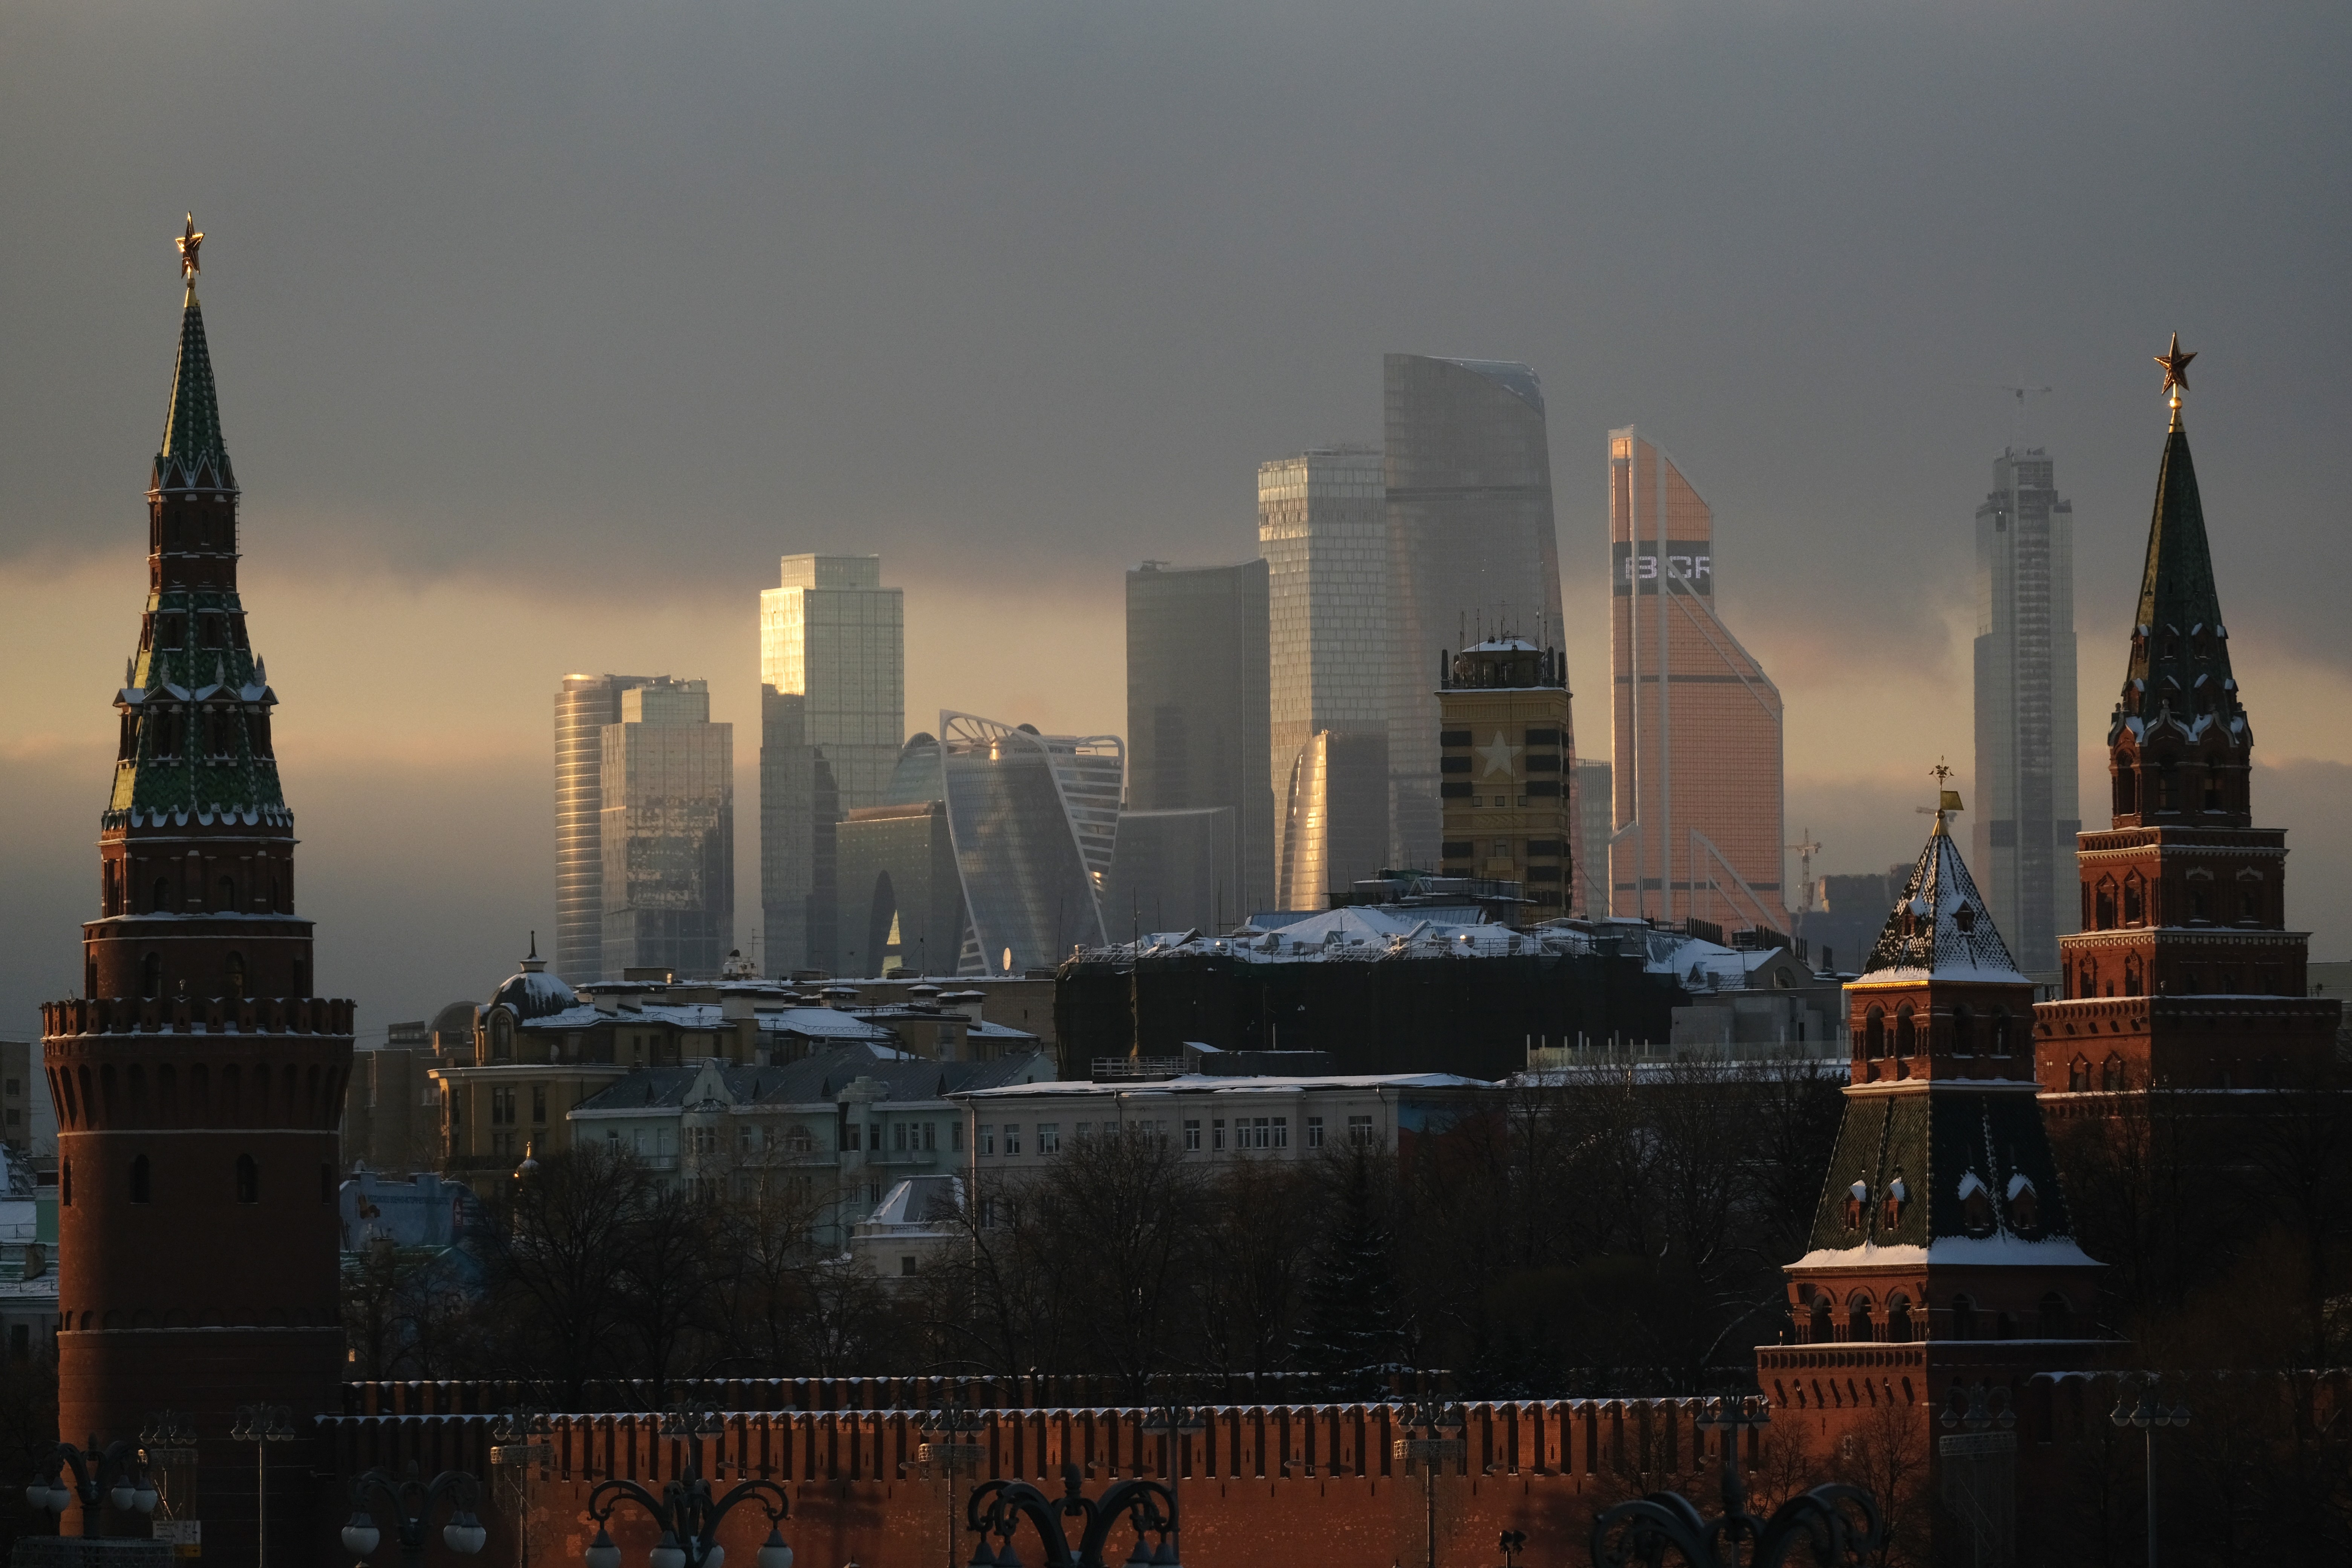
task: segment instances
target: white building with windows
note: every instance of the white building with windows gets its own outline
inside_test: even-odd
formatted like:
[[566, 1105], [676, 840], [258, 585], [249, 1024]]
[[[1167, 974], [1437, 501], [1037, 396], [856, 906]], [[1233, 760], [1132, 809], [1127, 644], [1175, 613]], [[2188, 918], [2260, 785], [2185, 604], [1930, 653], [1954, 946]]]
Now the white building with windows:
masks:
[[1415, 1137], [1443, 1134], [1462, 1120], [1499, 1106], [1502, 1086], [1486, 1080], [1447, 1074], [1214, 1077], [1187, 1074], [1150, 1081], [1047, 1081], [979, 1088], [948, 1096], [964, 1112], [963, 1142], [975, 1179], [1040, 1170], [1074, 1140], [1121, 1134], [1155, 1137], [1171, 1142], [1187, 1157], [1205, 1162], [1239, 1157], [1303, 1160], [1350, 1146], [1404, 1154]]

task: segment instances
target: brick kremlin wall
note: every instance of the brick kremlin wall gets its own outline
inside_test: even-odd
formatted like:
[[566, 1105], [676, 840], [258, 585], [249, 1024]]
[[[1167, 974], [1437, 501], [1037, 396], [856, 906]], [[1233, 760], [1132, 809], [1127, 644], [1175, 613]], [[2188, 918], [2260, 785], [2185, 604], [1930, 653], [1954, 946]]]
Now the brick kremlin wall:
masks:
[[[1203, 1430], [1184, 1439], [1178, 1480], [1185, 1558], [1218, 1568], [1290, 1568], [1301, 1561], [1492, 1568], [1499, 1532], [1522, 1529], [1547, 1559], [1579, 1560], [1596, 1511], [1657, 1486], [1686, 1490], [1710, 1504], [1720, 1450], [1694, 1426], [1696, 1401], [1631, 1398], [1465, 1405], [1465, 1458], [1441, 1462], [1433, 1478], [1392, 1451], [1403, 1409], [1394, 1405], [1220, 1405], [1202, 1412]], [[719, 1490], [750, 1475], [783, 1480], [793, 1499], [786, 1532], [803, 1568], [884, 1568], [966, 1562], [974, 1540], [961, 1524], [962, 1500], [978, 1479], [1019, 1477], [1058, 1495], [1065, 1463], [1079, 1465], [1089, 1494], [1129, 1474], [1165, 1479], [1164, 1437], [1143, 1430], [1150, 1415], [1129, 1405], [973, 1409], [979, 1428], [963, 1438], [987, 1450], [975, 1474], [947, 1479], [921, 1458], [930, 1406], [730, 1410], [702, 1444], [703, 1470]], [[551, 1417], [546, 1462], [521, 1468], [491, 1464], [491, 1423], [478, 1384], [376, 1385], [362, 1412], [326, 1419], [341, 1477], [371, 1468], [465, 1468], [489, 1480], [488, 1563], [523, 1563], [518, 1517], [528, 1531], [528, 1562], [577, 1562], [593, 1533], [583, 1510], [595, 1480], [615, 1474], [657, 1489], [684, 1463], [685, 1441], [661, 1436], [657, 1415], [573, 1415]], [[731, 1563], [749, 1563], [766, 1529], [757, 1510], [739, 1510], [721, 1535]], [[615, 1537], [636, 1563], [652, 1540], [635, 1513], [616, 1517]], [[1123, 1525], [1111, 1539], [1116, 1562], [1132, 1542]], [[1758, 1434], [1748, 1433], [1749, 1464], [1761, 1457]]]

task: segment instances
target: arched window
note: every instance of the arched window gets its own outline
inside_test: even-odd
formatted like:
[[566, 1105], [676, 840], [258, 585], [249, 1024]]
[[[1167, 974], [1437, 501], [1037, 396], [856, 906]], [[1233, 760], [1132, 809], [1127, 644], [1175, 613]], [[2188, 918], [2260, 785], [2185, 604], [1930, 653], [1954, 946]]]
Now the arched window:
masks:
[[1971, 1340], [1977, 1337], [1977, 1311], [1972, 1298], [1961, 1293], [1953, 1299], [1950, 1310], [1952, 1328], [1952, 1337], [1958, 1340]]
[[1885, 1016], [1882, 1008], [1874, 1005], [1868, 1008], [1865, 1016], [1866, 1054], [1873, 1059], [1885, 1055]]
[[1831, 1299], [1824, 1293], [1816, 1293], [1810, 1302], [1810, 1339], [1811, 1342], [1830, 1342], [1834, 1337]]
[[2065, 1339], [2073, 1336], [2070, 1304], [2063, 1294], [2053, 1291], [2043, 1296], [2040, 1304], [2040, 1337], [2046, 1339]]
[[2126, 925], [2137, 926], [2145, 923], [2145, 882], [2138, 873], [2133, 872], [2126, 877], [2123, 889], [2123, 919]]
[[163, 960], [160, 952], [151, 951], [142, 958], [141, 971], [141, 995], [152, 999], [161, 995], [163, 974]]
[[1899, 1292], [1890, 1295], [1887, 1303], [1886, 1339], [1893, 1342], [1909, 1342], [1913, 1337], [1910, 1302], [1906, 1295]]
[[233, 1000], [243, 1000], [247, 994], [247, 980], [245, 962], [240, 953], [233, 952], [227, 955], [225, 966], [227, 996]]
[[1907, 1190], [1899, 1170], [1890, 1181], [1883, 1196], [1881, 1226], [1883, 1229], [1892, 1231], [1899, 1223], [1907, 1197]]
[[225, 876], [217, 879], [217, 909], [223, 911], [235, 911], [236, 905], [235, 883], [232, 878]]
[[2111, 1053], [2103, 1064], [2101, 1071], [2101, 1089], [2107, 1091], [2121, 1091], [2126, 1087], [2124, 1065], [2119, 1054]]
[[1990, 1236], [1996, 1228], [1996, 1219], [1990, 1193], [1973, 1171], [1963, 1175], [1959, 1191], [1962, 1226], [1968, 1235], [1980, 1238]]
[[104, 867], [103, 879], [103, 909], [107, 915], [121, 914], [121, 879], [120, 862], [108, 861]]
[[2124, 973], [2124, 994], [2128, 996], [2137, 996], [2143, 993], [2143, 973], [2140, 958], [2137, 953], [2127, 953], [2125, 960]]
[[1953, 1054], [1959, 1056], [1972, 1056], [1975, 1052], [1975, 1020], [1972, 1011], [1964, 1002], [1953, 1007], [1951, 1016], [1951, 1045]]
[[1850, 1342], [1867, 1342], [1875, 1339], [1871, 1303], [1867, 1297], [1857, 1295], [1849, 1301], [1847, 1338]]
[[236, 1167], [236, 1201], [241, 1204], [258, 1204], [258, 1165], [251, 1155], [240, 1153], [237, 1158]]
[[164, 877], [159, 877], [154, 879], [152, 891], [151, 912], [169, 912], [170, 904], [169, 879]]
[[2114, 777], [2114, 814], [2118, 816], [2136, 816], [2137, 809], [2136, 777], [2128, 758], [2119, 757]]
[[1997, 1007], [1991, 1015], [1990, 1043], [1992, 1056], [2008, 1058], [2011, 1053], [2011, 1018], [2007, 1009]]
[[1857, 1231], [1862, 1224], [1863, 1206], [1867, 1195], [1867, 1188], [1862, 1181], [1856, 1181], [1850, 1185], [1842, 1205], [1844, 1228]]
[[2095, 929], [2104, 930], [2115, 927], [2116, 923], [2116, 887], [2111, 879], [2103, 879], [2096, 887], [2095, 900]]
[[2068, 1086], [2071, 1092], [2087, 1092], [2090, 1087], [2090, 1068], [2086, 1059], [2078, 1053], [2070, 1063]]
[[1895, 1054], [1900, 1058], [1906, 1058], [1916, 1053], [1916, 1042], [1913, 1007], [1907, 1001], [1897, 1007], [1895, 1037]]
[[152, 1198], [151, 1165], [148, 1156], [142, 1152], [133, 1157], [130, 1168], [130, 1201], [135, 1204], [148, 1204]]
[[70, 1207], [73, 1204], [73, 1173], [71, 1160], [68, 1158], [60, 1161], [59, 1171], [59, 1203], [61, 1207]]

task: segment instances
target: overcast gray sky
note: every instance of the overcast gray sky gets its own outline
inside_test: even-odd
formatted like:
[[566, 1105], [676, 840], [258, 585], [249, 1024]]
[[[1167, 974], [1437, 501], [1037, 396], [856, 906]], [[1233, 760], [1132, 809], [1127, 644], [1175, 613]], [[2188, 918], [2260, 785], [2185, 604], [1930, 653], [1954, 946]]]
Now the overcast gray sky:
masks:
[[[1633, 421], [1664, 440], [1717, 509], [1722, 610], [1788, 696], [1790, 827], [1812, 826], [1831, 870], [1880, 866], [1916, 848], [1927, 765], [1968, 755], [1970, 517], [2012, 424], [2002, 382], [2052, 385], [2030, 416], [2076, 508], [2085, 742], [2104, 740], [2164, 420], [2150, 358], [2174, 329], [2198, 352], [2189, 416], [2258, 754], [2257, 817], [2292, 829], [2291, 910], [2324, 957], [2352, 953], [2350, 647], [2341, 635], [2352, 254], [2346, 6], [1999, 4], [537, 5], [464, 4], [14, 5], [0, 11], [0, 652], [15, 679], [0, 747], [6, 801], [0, 1034], [32, 1030], [31, 1002], [71, 991], [113, 731], [109, 682], [136, 635], [145, 466], [162, 421], [178, 298], [170, 237], [188, 207], [209, 234], [203, 286], [229, 445], [247, 490], [247, 607], [274, 679], [323, 984], [360, 998], [371, 1027], [488, 991], [552, 910], [550, 692], [564, 668], [657, 668], [709, 678], [738, 731], [739, 932], [755, 922], [755, 594], [793, 550], [876, 550], [908, 593], [911, 725], [944, 704], [1083, 731], [1124, 729], [1118, 573], [1142, 556], [1201, 563], [1252, 554], [1255, 464], [1313, 441], [1377, 437], [1383, 350], [1528, 360], [1548, 390], [1575, 685], [1604, 693], [1603, 431]], [[1605, 709], [1580, 708], [1583, 748], [1606, 752]]]

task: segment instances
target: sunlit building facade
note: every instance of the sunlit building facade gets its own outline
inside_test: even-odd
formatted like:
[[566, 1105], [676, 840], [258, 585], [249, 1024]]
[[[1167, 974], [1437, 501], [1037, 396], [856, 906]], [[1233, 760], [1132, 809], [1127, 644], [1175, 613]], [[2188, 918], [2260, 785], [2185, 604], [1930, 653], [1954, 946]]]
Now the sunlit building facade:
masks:
[[838, 973], [845, 976], [879, 977], [900, 968], [920, 974], [956, 973], [963, 951], [965, 928], [961, 883], [943, 800], [932, 799], [911, 805], [888, 805], [852, 810], [835, 829], [839, 885]]
[[1390, 610], [1386, 496], [1381, 455], [1377, 447], [1339, 445], [1261, 464], [1258, 476], [1259, 549], [1268, 571], [1269, 747], [1274, 795], [1275, 907], [1288, 910], [1322, 910], [1331, 889], [1373, 875], [1386, 864], [1389, 842], [1388, 731], [1398, 626]]
[[1209, 907], [1244, 910], [1265, 907], [1272, 893], [1274, 864], [1274, 797], [1269, 760], [1269, 564], [1260, 559], [1225, 566], [1183, 569], [1151, 561], [1127, 574], [1129, 805], [1138, 812], [1190, 812], [1222, 808], [1229, 814], [1228, 864], [1213, 871]]
[[1057, 737], [971, 715], [942, 710], [939, 736], [942, 796], [964, 898], [969, 931], [959, 973], [1020, 975], [1029, 969], [1053, 967], [1077, 944], [1097, 944], [1105, 941], [1099, 900], [1113, 856], [1125, 786], [1125, 748], [1118, 736]]
[[1454, 654], [1440, 693], [1440, 794], [1443, 816], [1442, 875], [1519, 883], [1518, 911], [1530, 921], [1567, 915], [1577, 851], [1569, 726], [1570, 700], [1563, 655], [1519, 637], [1489, 638]]
[[557, 921], [554, 969], [567, 983], [584, 984], [603, 978], [603, 731], [620, 719], [622, 692], [659, 678], [621, 675], [567, 674], [555, 698], [556, 849]]
[[905, 734], [903, 591], [882, 585], [880, 557], [799, 554], [782, 558], [779, 587], [761, 591], [760, 610], [762, 715], [761, 765], [761, 958], [770, 973], [833, 969], [840, 962], [833, 825], [846, 811], [881, 804]]
[[1630, 426], [1609, 434], [1613, 724], [1611, 913], [1673, 921], [1695, 916], [1734, 931], [1761, 926], [1784, 933], [1790, 926], [1783, 894], [1782, 702], [1777, 688], [1717, 615], [1711, 509], [1664, 449]]
[[2007, 449], [1994, 463], [1994, 488], [1975, 513], [1977, 627], [1974, 647], [1975, 779], [1972, 862], [1986, 875], [1988, 900], [1999, 927], [2011, 938], [2021, 968], [2037, 978], [2055, 977], [2059, 938], [2079, 925], [2072, 863], [2081, 826], [2077, 745], [2076, 660], [2072, 572], [2072, 506], [2055, 491], [2053, 461], [2043, 448]]
[[662, 679], [623, 691], [620, 720], [602, 731], [603, 971], [616, 978], [630, 969], [664, 969], [680, 978], [717, 976], [733, 945], [732, 725], [710, 722], [708, 681]]
[[1561, 621], [1559, 571], [1543, 393], [1535, 371], [1523, 363], [1393, 353], [1384, 356], [1384, 501], [1391, 563], [1389, 645], [1393, 659], [1387, 731], [1392, 800], [1391, 864], [1427, 868], [1436, 863], [1440, 837], [1438, 686], [1448, 652], [1506, 633], [1557, 647]]

